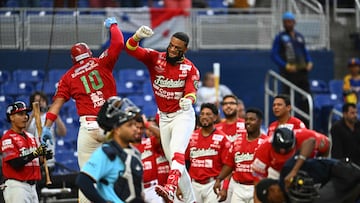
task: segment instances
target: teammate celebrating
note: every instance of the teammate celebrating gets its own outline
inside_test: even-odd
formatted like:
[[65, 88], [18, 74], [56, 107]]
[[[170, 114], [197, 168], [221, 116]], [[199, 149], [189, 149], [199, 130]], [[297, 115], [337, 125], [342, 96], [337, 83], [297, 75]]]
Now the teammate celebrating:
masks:
[[[231, 143], [227, 138], [225, 133], [216, 129], [214, 124], [218, 117], [218, 109], [214, 103], [203, 103], [200, 108], [199, 122], [201, 127], [193, 132], [192, 136], [191, 136], [188, 148], [186, 152], [186, 159], [190, 161], [189, 168], [189, 173], [192, 180], [192, 185], [195, 192], [196, 200], [198, 202], [217, 202], [217, 196], [212, 190], [216, 178], [219, 174], [224, 163], [226, 155]], [[219, 186], [219, 200], [225, 200], [228, 187], [228, 181], [221, 189]]]
[[25, 131], [26, 125], [29, 118], [28, 112], [32, 110], [27, 107], [25, 103], [21, 101], [16, 101], [15, 103], [8, 105], [6, 112], [7, 121], [11, 123], [11, 128], [2, 136], [1, 140], [2, 166], [2, 170], [5, 181], [5, 190], [3, 191], [5, 202], [9, 203], [18, 202], [39, 202], [35, 183], [41, 179], [40, 161], [38, 157], [45, 155], [47, 159], [52, 158], [52, 153], [46, 150], [44, 145], [39, 146], [39, 140], [32, 134]]
[[159, 122], [161, 142], [166, 156], [170, 163], [171, 168], [166, 186], [157, 185], [156, 190], [159, 195], [163, 197], [165, 201], [171, 202], [174, 200], [175, 192], [179, 184], [181, 190], [184, 196], [186, 202], [193, 202], [195, 199], [188, 173], [185, 168], [185, 159], [184, 154], [191, 135], [195, 127], [195, 112], [192, 105], [196, 100], [196, 93], [200, 77], [199, 72], [195, 66], [189, 59], [185, 58], [185, 54], [189, 41], [188, 35], [182, 32], [178, 32], [172, 35], [171, 39], [166, 52], [160, 52], [150, 49], [146, 49], [139, 46], [139, 40], [149, 37], [153, 35], [152, 29], [146, 26], [141, 26], [132, 37], [127, 40], [126, 47], [127, 53], [144, 63], [147, 67], [149, 71], [153, 89], [157, 104], [160, 111], [160, 117]]
[[[137, 132], [137, 128], [135, 118], [141, 110], [128, 99], [115, 96], [108, 99], [102, 107], [99, 112], [97, 119], [99, 126], [107, 132], [107, 137], [109, 141], [105, 143], [100, 147], [94, 151], [90, 158], [82, 168], [76, 180], [76, 184], [90, 201], [98, 203], [114, 202], [119, 203], [144, 203], [143, 196], [143, 184], [142, 179], [143, 173], [141, 160], [139, 151], [130, 144], [135, 141], [135, 136]], [[96, 182], [96, 188], [94, 184]]]
[[228, 154], [225, 160], [225, 164], [222, 168], [221, 172], [217, 178], [214, 187], [215, 192], [219, 190], [220, 186], [220, 181], [229, 175], [234, 170], [232, 176], [231, 183], [233, 187], [233, 195], [228, 197], [231, 202], [253, 202], [254, 185], [253, 187], [254, 181], [251, 166], [256, 148], [268, 137], [260, 132], [263, 117], [263, 113], [258, 109], [254, 108], [250, 108], [246, 110], [245, 119], [245, 124], [247, 132], [246, 134], [242, 134], [233, 142]]
[[274, 98], [272, 110], [273, 108], [273, 113], [277, 119], [277, 120], [271, 123], [268, 128], [268, 132], [267, 134], [268, 136], [272, 136], [276, 128], [286, 127], [290, 129], [291, 130], [302, 128], [306, 128], [305, 124], [299, 119], [295, 117], [290, 114], [291, 109], [291, 105], [289, 97], [286, 95], [278, 95]]
[[[109, 97], [116, 95], [116, 87], [114, 78], [112, 72], [119, 55], [124, 46], [124, 41], [123, 36], [117, 25], [117, 20], [114, 17], [105, 19], [104, 25], [110, 32], [111, 39], [109, 48], [103, 52], [99, 58], [93, 57], [90, 48], [84, 43], [76, 43], [71, 49], [71, 57], [74, 65], [62, 77], [59, 82], [57, 90], [53, 98], [54, 100], [46, 115], [46, 121], [42, 131], [42, 142], [45, 143], [49, 138], [51, 142], [52, 135], [50, 129], [51, 125], [56, 120], [62, 106], [71, 98], [75, 99], [78, 114], [80, 117], [80, 127], [77, 142], [78, 161], [80, 169], [88, 159], [94, 150], [101, 145], [105, 138], [103, 132], [99, 127], [96, 119], [98, 112], [101, 107]], [[81, 193], [79, 193], [79, 202], [89, 202], [83, 199]]]

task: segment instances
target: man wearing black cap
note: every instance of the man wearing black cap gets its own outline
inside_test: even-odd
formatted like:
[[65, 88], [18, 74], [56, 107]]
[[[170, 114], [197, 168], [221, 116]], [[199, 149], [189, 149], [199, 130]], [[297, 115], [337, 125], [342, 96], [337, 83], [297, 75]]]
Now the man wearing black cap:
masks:
[[41, 161], [39, 157], [46, 155], [47, 160], [52, 157], [52, 153], [46, 150], [46, 147], [42, 145], [39, 146], [39, 140], [31, 134], [25, 131], [26, 125], [29, 118], [28, 114], [31, 110], [23, 101], [17, 101], [12, 104], [8, 105], [6, 112], [7, 121], [11, 123], [11, 128], [1, 137], [1, 152], [3, 156], [2, 161], [2, 170], [5, 181], [4, 198], [6, 203], [17, 202], [39, 202], [36, 189], [36, 182], [41, 180], [41, 174], [40, 165]]

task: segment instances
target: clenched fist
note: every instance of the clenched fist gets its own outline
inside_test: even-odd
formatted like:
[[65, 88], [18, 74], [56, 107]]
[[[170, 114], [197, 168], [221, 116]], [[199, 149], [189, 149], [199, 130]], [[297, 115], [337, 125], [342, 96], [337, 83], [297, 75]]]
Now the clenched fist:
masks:
[[138, 29], [135, 34], [135, 38], [133, 38], [137, 41], [140, 41], [141, 39], [150, 37], [154, 34], [153, 30], [150, 27], [143, 25], [139, 28]]
[[189, 110], [192, 106], [192, 100], [187, 98], [181, 98], [179, 101], [179, 105], [181, 109], [185, 111]]

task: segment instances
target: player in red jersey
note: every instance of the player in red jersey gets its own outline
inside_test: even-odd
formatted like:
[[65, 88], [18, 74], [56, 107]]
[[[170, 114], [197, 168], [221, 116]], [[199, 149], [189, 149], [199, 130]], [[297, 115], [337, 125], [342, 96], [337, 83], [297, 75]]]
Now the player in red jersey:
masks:
[[[212, 190], [216, 178], [219, 174], [224, 163], [226, 155], [231, 143], [227, 138], [225, 133], [215, 128], [215, 123], [218, 117], [219, 110], [214, 103], [203, 103], [200, 108], [200, 113], [199, 118], [200, 128], [194, 131], [191, 137], [186, 153], [186, 158], [189, 162], [189, 173], [192, 180], [192, 186], [194, 190], [197, 202], [217, 202], [217, 196]], [[219, 200], [223, 200], [226, 199], [227, 189], [226, 185], [218, 190], [224, 190], [219, 193]]]
[[[109, 48], [104, 51], [99, 58], [93, 57], [90, 48], [84, 43], [76, 43], [71, 49], [71, 54], [73, 65], [62, 77], [59, 82], [56, 93], [53, 98], [53, 102], [46, 115], [46, 121], [42, 131], [42, 142], [46, 144], [46, 140], [51, 139], [50, 127], [57, 117], [62, 106], [71, 98], [75, 99], [77, 112], [80, 117], [80, 126], [77, 143], [78, 161], [80, 169], [89, 158], [93, 151], [102, 144], [105, 139], [104, 133], [99, 127], [96, 118], [101, 107], [109, 97], [116, 95], [116, 87], [115, 80], [112, 73], [120, 53], [124, 46], [124, 38], [119, 28], [118, 28], [116, 19], [113, 17], [105, 20], [104, 25], [110, 32], [111, 39]], [[88, 202], [82, 198], [82, 196], [80, 192], [80, 202]]]
[[3, 192], [5, 202], [39, 202], [35, 183], [41, 179], [40, 161], [39, 156], [47, 155], [46, 158], [48, 159], [52, 157], [51, 152], [47, 151], [44, 145], [39, 146], [39, 140], [32, 134], [25, 131], [26, 125], [29, 118], [28, 112], [32, 110], [27, 107], [25, 103], [21, 101], [16, 101], [15, 103], [8, 105], [6, 112], [7, 119], [11, 124], [11, 128], [2, 136], [1, 141], [2, 165], [2, 172], [5, 180], [5, 189]]
[[[225, 95], [221, 103], [222, 107], [222, 109], [225, 119], [222, 119], [222, 121], [216, 125], [216, 128], [223, 131], [227, 136], [227, 137], [230, 141], [234, 141], [238, 136], [242, 134], [246, 134], [245, 121], [243, 118], [239, 118], [238, 113], [239, 113], [238, 108], [239, 110], [239, 100], [237, 96], [233, 94], [229, 94], [231, 95]], [[227, 193], [228, 196], [232, 196], [233, 190], [233, 181], [230, 181], [229, 187]], [[230, 203], [229, 198], [228, 200], [227, 198], [226, 203]]]
[[182, 32], [178, 32], [172, 35], [166, 52], [160, 52], [150, 49], [146, 49], [139, 46], [139, 41], [144, 38], [150, 37], [153, 33], [152, 29], [146, 26], [141, 26], [132, 37], [127, 40], [126, 48], [127, 53], [145, 64], [148, 69], [155, 97], [160, 113], [159, 123], [161, 142], [166, 156], [170, 163], [171, 168], [166, 186], [156, 185], [156, 192], [168, 202], [173, 202], [177, 187], [180, 186], [186, 202], [191, 202], [195, 201], [194, 193], [191, 187], [191, 181], [185, 166], [185, 151], [189, 141], [192, 132], [195, 126], [195, 112], [193, 106], [196, 100], [196, 93], [200, 77], [199, 71], [191, 61], [185, 57], [184, 53], [186, 52], [189, 41], [188, 35]]
[[149, 136], [145, 136], [145, 127], [152, 128], [152, 127], [146, 125], [151, 125], [146, 119], [144, 115], [136, 118], [136, 125], [138, 130], [136, 135], [135, 142], [132, 144], [138, 149], [141, 154], [141, 159], [143, 166], [143, 174], [144, 190], [145, 196], [144, 200], [148, 203], [159, 203], [163, 202], [163, 199], [157, 195], [155, 191], [155, 187], [158, 183], [158, 170], [156, 161], [157, 155], [157, 149], [160, 148], [159, 137], [158, 133], [156, 137], [153, 134]]
[[232, 95], [227, 95], [223, 97], [223, 101], [221, 102], [222, 108], [223, 113], [225, 117], [221, 122], [216, 125], [216, 128], [223, 131], [227, 136], [230, 141], [236, 140], [234, 139], [241, 134], [246, 134], [245, 124], [245, 120], [243, 118], [239, 118], [238, 115], [238, 110], [239, 100], [236, 95], [230, 94]]
[[214, 186], [214, 191], [218, 190], [220, 186], [220, 181], [226, 177], [233, 171], [231, 180], [233, 188], [233, 195], [228, 197], [231, 202], [253, 202], [254, 186], [254, 178], [252, 172], [251, 165], [253, 161], [255, 151], [258, 146], [267, 139], [266, 135], [261, 133], [261, 126], [263, 117], [263, 113], [259, 109], [253, 108], [247, 108], [245, 116], [245, 125], [247, 132], [246, 134], [242, 134], [235, 139], [230, 149], [221, 172], [217, 178], [216, 182]]
[[277, 120], [273, 122], [269, 125], [267, 135], [271, 137], [277, 127], [286, 127], [290, 129], [290, 130], [302, 128], [306, 128], [305, 124], [299, 119], [295, 117], [290, 114], [291, 109], [291, 105], [289, 97], [286, 95], [276, 95], [274, 99], [272, 108], [273, 112], [273, 113], [277, 119]]
[[[252, 166], [254, 173], [255, 182], [257, 182], [261, 179], [268, 177], [278, 179], [280, 172], [285, 162], [294, 155], [296, 151], [300, 150], [300, 154], [306, 154], [303, 156], [310, 157], [327, 156], [329, 152], [330, 146], [330, 141], [326, 136], [309, 129], [303, 129], [291, 130], [285, 127], [281, 128], [277, 128], [275, 131], [273, 136], [268, 138], [264, 143], [259, 146], [255, 152], [254, 159]], [[306, 152], [302, 153], [306, 150]]]

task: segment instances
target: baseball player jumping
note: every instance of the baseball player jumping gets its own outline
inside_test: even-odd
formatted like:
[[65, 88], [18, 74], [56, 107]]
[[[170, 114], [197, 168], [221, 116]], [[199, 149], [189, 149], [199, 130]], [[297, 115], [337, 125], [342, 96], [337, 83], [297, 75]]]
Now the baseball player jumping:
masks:
[[194, 193], [192, 189], [189, 175], [185, 168], [185, 158], [184, 154], [191, 135], [195, 127], [195, 112], [193, 106], [196, 100], [196, 93], [200, 76], [199, 72], [193, 63], [185, 57], [184, 53], [186, 52], [189, 39], [188, 35], [182, 32], [178, 32], [172, 35], [171, 39], [166, 52], [160, 52], [150, 49], [139, 47], [139, 41], [144, 38], [150, 37], [153, 33], [152, 29], [146, 26], [141, 26], [132, 37], [127, 40], [126, 47], [127, 53], [145, 64], [149, 71], [152, 84], [153, 90], [160, 113], [160, 124], [159, 122], [161, 142], [166, 156], [170, 163], [170, 170], [166, 186], [156, 185], [156, 192], [167, 202], [173, 202], [176, 190], [179, 185], [186, 203], [195, 201]]

